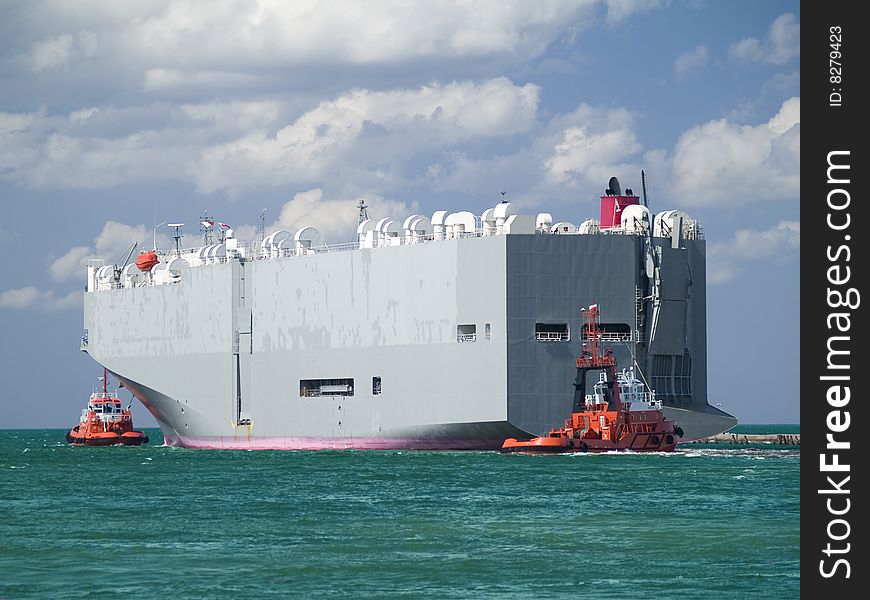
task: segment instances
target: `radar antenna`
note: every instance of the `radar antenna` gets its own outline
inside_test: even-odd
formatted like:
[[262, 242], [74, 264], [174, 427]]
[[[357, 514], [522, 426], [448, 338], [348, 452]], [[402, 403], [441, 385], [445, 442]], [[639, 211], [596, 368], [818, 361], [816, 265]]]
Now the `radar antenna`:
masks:
[[364, 199], [360, 198], [358, 203], [356, 206], [359, 212], [358, 215], [358, 224], [362, 223], [368, 219], [367, 210], [368, 206], [364, 203]]

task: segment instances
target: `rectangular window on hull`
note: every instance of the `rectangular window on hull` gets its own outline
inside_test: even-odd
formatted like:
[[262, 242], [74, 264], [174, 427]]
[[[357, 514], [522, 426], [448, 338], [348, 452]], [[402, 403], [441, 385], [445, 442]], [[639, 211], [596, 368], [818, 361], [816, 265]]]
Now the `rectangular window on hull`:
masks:
[[567, 323], [539, 323], [535, 324], [535, 337], [537, 341], [551, 342], [570, 341], [570, 331]]
[[[599, 328], [601, 336], [601, 340], [606, 343], [609, 342], [628, 342], [632, 341], [632, 331], [630, 325], [623, 323], [600, 323]], [[587, 338], [587, 328], [585, 323], [582, 328], [582, 335], [584, 342]]]
[[300, 397], [329, 397], [354, 396], [354, 380], [351, 378], [338, 378], [336, 379], [322, 379], [300, 380]]
[[372, 395], [380, 395], [382, 390], [381, 385], [381, 377], [372, 377]]
[[457, 342], [476, 342], [476, 324], [462, 324], [457, 326]]

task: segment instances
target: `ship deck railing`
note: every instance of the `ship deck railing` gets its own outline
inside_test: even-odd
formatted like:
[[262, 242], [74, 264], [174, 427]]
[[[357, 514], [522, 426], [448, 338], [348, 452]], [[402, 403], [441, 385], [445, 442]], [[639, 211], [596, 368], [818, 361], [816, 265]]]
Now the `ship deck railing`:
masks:
[[[185, 259], [191, 268], [224, 263], [241, 258], [247, 261], [256, 261], [327, 254], [360, 250], [421, 244], [447, 240], [484, 237], [483, 227], [471, 232], [464, 232], [451, 234], [394, 236], [371, 240], [371, 243], [361, 240], [309, 247], [298, 246], [293, 248], [269, 249], [260, 247], [259, 243], [237, 241], [236, 248], [227, 248], [224, 255], [203, 258], [198, 255], [202, 247], [157, 251], [161, 263], [166, 263], [167, 259], [179, 257]], [[180, 273], [165, 274], [161, 280], [155, 280], [148, 274], [138, 274], [138, 280], [126, 277], [121, 281], [103, 280], [97, 281], [95, 291], [162, 285], [177, 283], [181, 280]], [[686, 239], [704, 239], [700, 225], [694, 224], [684, 232]], [[638, 235], [632, 231], [614, 228], [606, 232], [610, 235]], [[602, 341], [614, 342], [631, 341], [631, 336], [626, 339], [615, 334], [613, 339], [606, 338]], [[543, 341], [564, 341], [563, 337], [555, 338], [537, 338]], [[103, 264], [102, 259], [92, 259], [95, 267]], [[82, 347], [87, 346], [87, 339], [82, 339]]]
[[[298, 257], [316, 254], [324, 254], [359, 250], [411, 245], [447, 240], [485, 237], [482, 227], [474, 231], [455, 234], [395, 236], [373, 240], [371, 246], [358, 240], [305, 248], [262, 249], [256, 242], [238, 242], [237, 251], [228, 250], [228, 256], [210, 257], [197, 265], [225, 263], [239, 254], [244, 254], [246, 260], [272, 260], [276, 258]], [[158, 251], [158, 257], [194, 257], [202, 246], [178, 250]], [[685, 228], [683, 238], [691, 240], [705, 239], [700, 224]], [[604, 232], [610, 235], [638, 235], [636, 231], [613, 228]]]
[[569, 341], [569, 332], [536, 332], [536, 341]]
[[[640, 336], [635, 333], [627, 332], [597, 332], [596, 338], [603, 342], [625, 342], [638, 341]], [[589, 341], [593, 338], [585, 331], [581, 333], [581, 341]]]

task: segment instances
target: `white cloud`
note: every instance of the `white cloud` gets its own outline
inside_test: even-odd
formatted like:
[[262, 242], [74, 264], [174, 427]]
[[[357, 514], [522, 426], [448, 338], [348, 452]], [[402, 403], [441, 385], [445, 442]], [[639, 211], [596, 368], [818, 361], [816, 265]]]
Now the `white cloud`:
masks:
[[[35, 72], [75, 66], [86, 59], [96, 58], [106, 79], [134, 81], [152, 91], [191, 93], [199, 86], [217, 85], [243, 93], [252, 81], [264, 81], [275, 87], [275, 72], [313, 74], [330, 67], [375, 65], [389, 67], [446, 60], [464, 68], [467, 62], [520, 65], [542, 54], [563, 32], [580, 30], [597, 19], [594, 9], [602, 0], [473, 0], [459, 3], [448, 0], [408, 3], [383, 0], [325, 3], [314, 0], [240, 2], [236, 0], [156, 0], [148, 2], [90, 2], [82, 0], [73, 4], [52, 0], [23, 3], [16, 16], [23, 40], [17, 54], [18, 63]], [[279, 87], [296, 90], [309, 86], [308, 76], [282, 77]], [[638, 10], [630, 3], [622, 1], [612, 10], [622, 18]]]
[[279, 217], [271, 226], [267, 227], [267, 231], [283, 229], [293, 232], [304, 226], [312, 226], [318, 229], [327, 241], [344, 241], [350, 232], [350, 240], [354, 239], [358, 211], [356, 207], [361, 198], [368, 207], [368, 215], [372, 218], [390, 217], [401, 220], [417, 211], [417, 205], [388, 200], [379, 196], [370, 196], [359, 198], [324, 199], [323, 190], [316, 188], [307, 191], [296, 193], [290, 201], [283, 205]]
[[195, 120], [217, 125], [230, 121], [234, 123], [235, 128], [241, 131], [267, 126], [277, 121], [281, 111], [281, 103], [273, 100], [267, 101], [254, 101], [242, 102], [238, 101], [222, 102], [213, 102], [197, 104], [184, 104], [180, 107], [183, 112]]
[[6, 290], [0, 293], [0, 307], [7, 308], [23, 309], [31, 306], [35, 303], [42, 297], [43, 293], [34, 287], [30, 286], [29, 287]]
[[84, 246], [77, 246], [72, 248], [59, 258], [52, 261], [49, 270], [52, 278], [58, 281], [62, 281], [81, 277], [88, 258], [93, 256], [93, 251], [90, 247]]
[[34, 115], [26, 128], [10, 131], [0, 130], [0, 177], [36, 188], [101, 188], [130, 182], [171, 179], [185, 163], [185, 154], [190, 150], [191, 141], [176, 133], [174, 143], [169, 143], [173, 137], [173, 132], [143, 131], [124, 136], [104, 137], [86, 135], [89, 127], [97, 127], [98, 111], [87, 113], [77, 111], [66, 117], [49, 117], [43, 114]]
[[557, 129], [556, 134], [539, 139], [536, 145], [542, 155], [542, 162], [545, 173], [551, 181], [561, 184], [573, 184], [580, 180], [602, 187], [611, 176], [628, 169], [640, 171], [638, 167], [625, 163], [627, 159], [641, 150], [633, 128], [633, 115], [623, 108], [604, 109], [583, 104], [570, 114], [553, 120], [549, 129]]
[[42, 132], [35, 132], [31, 129], [42, 117], [36, 113], [10, 113], [0, 112], [0, 178], [14, 178], [16, 174], [38, 160], [38, 147], [41, 141]]
[[708, 60], [708, 49], [703, 45], [699, 45], [694, 48], [683, 53], [675, 60], [674, 67], [675, 74], [678, 79], [684, 79], [705, 65]]
[[500, 191], [506, 191], [509, 200], [525, 211], [533, 211], [540, 206], [553, 213], [555, 218], [578, 223], [597, 214], [597, 199], [604, 191], [611, 176], [617, 176], [625, 187], [640, 189], [640, 171], [649, 155], [656, 157], [664, 151], [646, 152], [641, 160], [642, 146], [637, 139], [633, 113], [623, 108], [598, 107], [581, 104], [576, 110], [553, 118], [538, 127], [533, 135], [512, 151], [487, 156], [461, 149], [444, 152], [440, 159], [427, 164], [422, 178], [429, 188], [461, 199], [462, 204], [449, 204], [440, 208], [480, 211], [500, 201]]
[[762, 84], [760, 93], [757, 97], [744, 99], [733, 109], [726, 114], [730, 120], [745, 121], [755, 119], [762, 107], [769, 106], [771, 102], [779, 102], [782, 98], [797, 97], [800, 91], [800, 71], [797, 69], [789, 72], [781, 72], [773, 74]]
[[142, 93], [200, 101], [207, 98], [249, 98], [260, 91], [306, 93], [319, 88], [335, 93], [343, 86], [368, 86], [375, 69], [382, 86], [407, 85], [409, 72], [430, 73], [419, 81], [447, 76], [459, 79], [506, 72], [532, 63], [560, 39], [568, 39], [600, 23], [604, 6], [608, 23], [617, 25], [636, 13], [647, 12], [667, 4], [666, 0], [479, 0], [456, 2], [449, 0], [410, 3], [387, 0], [327, 2], [312, 0], [241, 2], [237, 0], [161, 0], [116, 2], [37, 0], [20, 4], [15, 11], [16, 33], [7, 64], [28, 74], [30, 83], [52, 74], [55, 98], [80, 97], [84, 88], [103, 91], [112, 101]]
[[68, 33], [43, 39], [33, 44], [27, 55], [27, 61], [34, 72], [39, 72], [53, 68], [67, 66], [71, 63], [93, 57], [98, 51], [98, 41], [96, 33], [85, 31], [74, 36]]
[[673, 191], [689, 206], [721, 204], [727, 206], [745, 205], [760, 201], [798, 198], [800, 177], [800, 98], [791, 98], [783, 103], [779, 112], [766, 123], [755, 126], [734, 124], [725, 119], [717, 120], [693, 127], [682, 134], [675, 147], [672, 164], [673, 172]]
[[100, 107], [90, 107], [76, 111], [69, 114], [69, 118], [70, 122], [78, 123], [87, 121], [93, 116], [100, 112]]
[[196, 184], [200, 191], [228, 190], [233, 193], [253, 188], [271, 188], [285, 184], [320, 185], [329, 169], [342, 169], [369, 188], [398, 175], [408, 158], [458, 144], [523, 133], [537, 126], [539, 88], [531, 83], [519, 87], [503, 76], [478, 83], [459, 82], [385, 91], [354, 89], [306, 110], [287, 125], [289, 107], [278, 100], [212, 102], [120, 108], [91, 108], [75, 111], [68, 115], [50, 116], [40, 113], [0, 113], [0, 177], [36, 188], [105, 188], [127, 183], [179, 180]]
[[81, 307], [82, 292], [77, 290], [64, 296], [56, 296], [53, 291], [44, 291], [31, 286], [21, 288], [11, 289], [0, 292], [0, 308], [23, 310], [28, 309], [51, 310], [62, 310]]
[[348, 63], [352, 64], [405, 62], [423, 57], [485, 56], [500, 53], [534, 55], [541, 53], [564, 25], [580, 17], [593, 0], [552, 0], [530, 3], [522, 0], [478, 1], [457, 3], [446, 0], [407, 4], [388, 1], [325, 3], [309, 0], [244, 3], [222, 0], [206, 3], [175, 0], [158, 14], [134, 21], [125, 33], [131, 48], [144, 53], [160, 64], [170, 57], [174, 63], [202, 66], [315, 62]]
[[731, 241], [711, 243], [708, 249], [708, 281], [713, 284], [724, 283], [731, 280], [742, 271], [747, 263], [769, 261], [776, 263], [791, 259], [800, 246], [800, 223], [796, 221], [783, 221], [766, 230], [743, 229], [736, 231]]
[[786, 13], [776, 18], [770, 27], [765, 38], [761, 40], [752, 37], [744, 38], [732, 45], [729, 52], [733, 58], [741, 60], [749, 60], [766, 64], [782, 65], [800, 56], [800, 26], [795, 15], [791, 13]]
[[607, 21], [612, 24], [617, 24], [625, 20], [634, 14], [638, 13], [649, 12], [665, 5], [668, 0], [606, 0], [607, 8]]
[[427, 165], [425, 177], [436, 190], [458, 192], [473, 198], [495, 198], [499, 188], [510, 191], [512, 200], [527, 208], [546, 205], [549, 209], [561, 205], [577, 212], [564, 216], [570, 221], [594, 215], [593, 205], [606, 186], [609, 177], [616, 175], [624, 186], [640, 191], [639, 172], [644, 169], [650, 181], [661, 183], [652, 189], [653, 198], [668, 198], [668, 204], [687, 209], [708, 206], [727, 209], [759, 202], [786, 200], [796, 201], [799, 197], [800, 139], [800, 98], [785, 101], [776, 115], [760, 125], [740, 125], [725, 119], [711, 121], [691, 128], [681, 134], [673, 150], [645, 149], [637, 138], [633, 114], [625, 109], [581, 106], [571, 113], [554, 117], [525, 145], [512, 153], [483, 157], [463, 152], [449, 152]]
[[34, 188], [74, 188], [97, 189], [128, 183], [155, 181], [188, 180], [188, 173], [203, 150], [212, 145], [224, 143], [252, 130], [268, 127], [278, 119], [283, 106], [277, 101], [185, 103], [177, 107], [164, 104], [118, 108], [112, 107], [91, 107], [72, 112], [68, 115], [49, 116], [44, 113], [0, 113], [0, 177]]
[[376, 178], [378, 170], [386, 164], [396, 168], [411, 156], [432, 149], [492, 136], [504, 136], [526, 131], [535, 125], [539, 88], [534, 85], [515, 86], [508, 79], [501, 77], [478, 84], [466, 82], [443, 85], [433, 84], [416, 89], [380, 92], [353, 90], [331, 101], [323, 102], [274, 134], [261, 131], [206, 150], [191, 172], [200, 191], [209, 192], [216, 190], [320, 181], [331, 167], [349, 163]]
[[193, 94], [204, 91], [217, 95], [225, 91], [256, 87], [265, 81], [262, 76], [222, 70], [172, 69], [162, 68], [149, 68], [144, 72], [143, 81], [143, 88], [149, 92]]

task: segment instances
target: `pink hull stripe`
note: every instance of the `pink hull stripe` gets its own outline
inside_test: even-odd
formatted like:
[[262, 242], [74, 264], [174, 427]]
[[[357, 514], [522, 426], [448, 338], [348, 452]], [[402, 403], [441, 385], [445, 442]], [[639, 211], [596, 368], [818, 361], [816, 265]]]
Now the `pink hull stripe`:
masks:
[[427, 439], [409, 438], [371, 438], [359, 437], [349, 438], [283, 437], [247, 437], [243, 435], [235, 437], [187, 437], [164, 434], [165, 445], [196, 449], [263, 450], [342, 450], [346, 449], [367, 450], [401, 450], [405, 449], [426, 450], [495, 450], [501, 448], [504, 439], [496, 439], [431, 438]]

